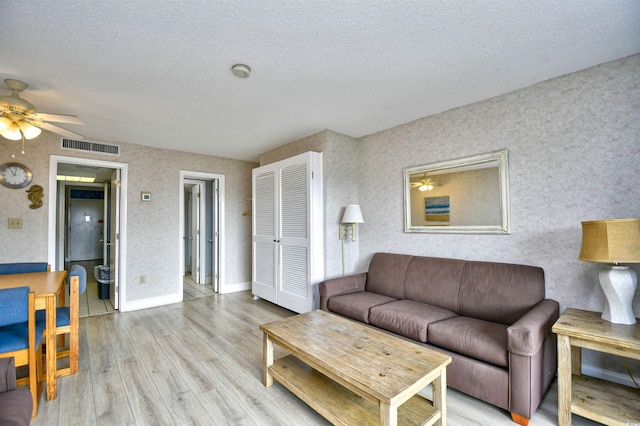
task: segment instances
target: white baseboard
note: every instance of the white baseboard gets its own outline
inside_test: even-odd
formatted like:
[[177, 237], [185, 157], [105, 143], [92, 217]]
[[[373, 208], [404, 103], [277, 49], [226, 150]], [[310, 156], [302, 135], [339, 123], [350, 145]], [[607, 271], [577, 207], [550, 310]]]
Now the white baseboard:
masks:
[[616, 383], [628, 386], [635, 388], [635, 385], [632, 380], [627, 374], [619, 373], [583, 364], [582, 367], [582, 373], [587, 376], [593, 377], [607, 381]]
[[164, 296], [155, 297], [142, 299], [129, 302], [125, 303], [120, 302], [120, 312], [132, 311], [149, 308], [161, 306], [169, 304], [178, 303], [183, 300], [182, 293], [177, 294], [172, 294]]
[[250, 290], [253, 283], [249, 282], [242, 282], [240, 283], [228, 284], [224, 286], [225, 287], [220, 289], [220, 294], [234, 293], [235, 292]]

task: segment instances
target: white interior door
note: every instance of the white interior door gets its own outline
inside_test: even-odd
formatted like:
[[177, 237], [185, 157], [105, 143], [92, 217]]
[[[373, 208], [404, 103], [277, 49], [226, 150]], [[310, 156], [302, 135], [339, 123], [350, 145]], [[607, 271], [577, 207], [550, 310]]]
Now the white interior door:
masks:
[[109, 201], [110, 187], [110, 183], [104, 182], [104, 189], [103, 218], [104, 218], [103, 225], [102, 237], [101, 241], [102, 243], [103, 257], [102, 265], [109, 265], [109, 251], [110, 247], [109, 240], [110, 237], [109, 232], [110, 204]]
[[276, 210], [276, 170], [265, 165], [266, 169], [258, 172], [254, 168], [253, 181], [253, 187], [252, 216], [253, 224], [252, 291], [254, 296], [276, 303], [277, 299], [276, 270], [277, 249]]
[[202, 282], [200, 278], [201, 262], [200, 239], [201, 234], [200, 197], [201, 194], [200, 185], [195, 185], [192, 189], [192, 200], [191, 212], [192, 216], [191, 225], [191, 251], [192, 255], [191, 260], [191, 270], [192, 278], [198, 285]]
[[120, 169], [115, 169], [111, 176], [111, 180], [109, 196], [110, 200], [109, 204], [110, 206], [109, 218], [110, 224], [110, 229], [108, 245], [110, 273], [110, 299], [114, 309], [119, 309], [119, 270], [120, 240]]
[[[81, 196], [74, 195], [74, 192], [83, 191], [81, 188], [68, 189], [68, 251], [67, 258], [69, 262], [93, 260], [102, 258], [103, 254], [103, 247], [102, 240], [104, 239], [102, 218], [103, 218], [104, 200], [96, 198], [85, 198]], [[87, 191], [92, 191], [94, 188], [87, 187]]]
[[212, 198], [211, 225], [213, 229], [212, 235], [213, 233], [211, 256], [212, 279], [214, 292], [218, 293], [220, 291], [219, 286], [219, 252], [218, 248], [220, 247], [219, 242], [219, 182], [217, 179], [213, 181]]

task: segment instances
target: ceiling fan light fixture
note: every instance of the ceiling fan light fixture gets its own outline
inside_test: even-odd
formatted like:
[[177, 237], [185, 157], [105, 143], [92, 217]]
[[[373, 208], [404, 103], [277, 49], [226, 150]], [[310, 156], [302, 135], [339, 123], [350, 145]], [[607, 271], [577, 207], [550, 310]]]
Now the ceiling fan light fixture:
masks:
[[430, 191], [434, 188], [432, 184], [429, 182], [422, 181], [420, 186], [418, 187], [419, 191], [425, 192], [426, 191]]
[[12, 140], [21, 140], [22, 138], [22, 134], [19, 127], [17, 123], [13, 122], [12, 122], [7, 129], [6, 129], [2, 132], [2, 136], [7, 139]]
[[10, 120], [6, 117], [0, 117], [0, 134], [2, 134], [5, 130], [9, 128], [11, 124], [11, 120]]
[[35, 138], [40, 135], [41, 131], [42, 130], [24, 121], [19, 124], [20, 131], [21, 130], [24, 135], [25, 139], [29, 140]]

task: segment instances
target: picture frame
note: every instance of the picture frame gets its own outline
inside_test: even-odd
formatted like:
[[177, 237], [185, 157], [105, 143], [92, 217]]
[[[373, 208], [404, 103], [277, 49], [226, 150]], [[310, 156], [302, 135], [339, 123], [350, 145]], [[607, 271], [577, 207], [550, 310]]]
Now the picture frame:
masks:
[[150, 202], [151, 200], [151, 193], [149, 192], [141, 192], [141, 201], [144, 202]]

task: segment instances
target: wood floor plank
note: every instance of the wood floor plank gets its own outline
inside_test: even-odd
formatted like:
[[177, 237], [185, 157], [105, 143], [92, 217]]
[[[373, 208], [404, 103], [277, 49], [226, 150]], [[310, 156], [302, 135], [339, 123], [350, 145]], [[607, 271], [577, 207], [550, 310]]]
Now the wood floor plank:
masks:
[[163, 336], [158, 338], [158, 349], [164, 351], [172, 362], [174, 366], [182, 375], [192, 390], [198, 394], [206, 392], [215, 388], [216, 384], [202, 364], [201, 364], [196, 356], [173, 335]]
[[128, 328], [121, 315], [102, 315], [103, 323], [105, 329], [105, 333], [110, 336], [111, 344], [111, 348], [117, 360], [123, 360], [135, 357], [139, 354], [130, 335]]
[[135, 326], [129, 327], [129, 333], [136, 347], [137, 352], [150, 372], [170, 371], [174, 366], [164, 352], [157, 347], [158, 343], [156, 339], [144, 325], [139, 325]]
[[123, 361], [118, 364], [124, 385], [125, 390], [128, 403], [131, 408], [136, 424], [155, 425], [175, 425], [162, 399], [153, 382], [140, 358], [131, 358]]
[[64, 394], [70, 396], [70, 398], [65, 398], [60, 405], [59, 418], [59, 424], [64, 425], [97, 425], [93, 400], [93, 388], [90, 370], [83, 370], [71, 376], [66, 376], [71, 379], [63, 381], [59, 380], [60, 385], [58, 389], [58, 395]]
[[83, 365], [83, 358], [89, 358], [89, 364], [91, 369], [99, 369], [117, 365], [117, 360], [111, 348], [111, 342], [112, 336], [108, 335], [103, 324], [103, 315], [83, 318], [80, 321], [80, 329], [85, 328], [89, 330], [86, 334], [87, 350], [79, 353], [80, 360], [79, 364]]
[[[266, 389], [262, 384], [262, 335], [258, 325], [291, 316], [295, 313], [263, 300], [253, 300], [249, 291], [190, 299], [177, 304], [138, 311], [80, 318], [80, 373], [58, 379], [58, 398], [50, 402], [41, 397], [38, 415], [32, 422], [32, 426], [83, 424], [181, 425], [188, 424], [241, 425], [329, 425], [327, 421], [278, 383]], [[448, 422], [450, 426], [484, 425], [499, 426], [513, 426], [510, 413], [450, 389], [447, 393]], [[529, 423], [533, 426], [553, 426], [557, 424], [557, 389], [554, 385]], [[573, 425], [591, 426], [596, 424], [574, 414]], [[276, 344], [274, 349], [275, 359], [286, 355]], [[430, 388], [419, 393], [429, 398]]]
[[200, 425], [207, 426], [213, 424], [214, 421], [193, 392], [189, 391], [181, 393], [173, 393], [163, 394], [163, 399], [167, 406], [176, 425]]
[[91, 377], [93, 387], [96, 391], [93, 392], [93, 399], [97, 424], [110, 424], [114, 425], [119, 424], [135, 424], [135, 420], [128, 401], [126, 393], [123, 379], [117, 366], [107, 367], [107, 368], [94, 371]]

